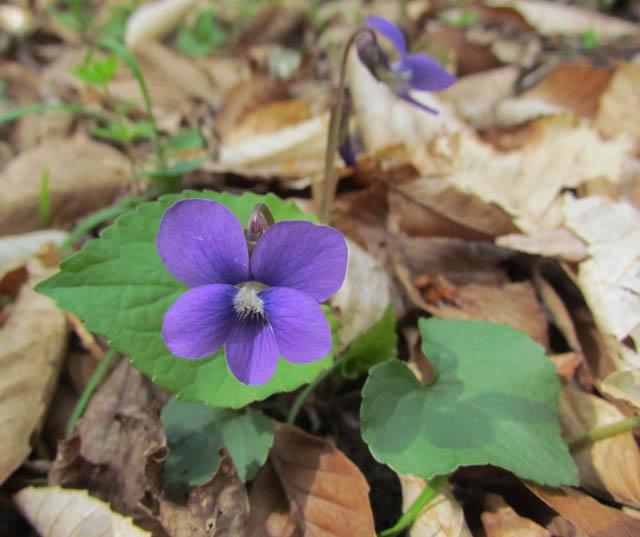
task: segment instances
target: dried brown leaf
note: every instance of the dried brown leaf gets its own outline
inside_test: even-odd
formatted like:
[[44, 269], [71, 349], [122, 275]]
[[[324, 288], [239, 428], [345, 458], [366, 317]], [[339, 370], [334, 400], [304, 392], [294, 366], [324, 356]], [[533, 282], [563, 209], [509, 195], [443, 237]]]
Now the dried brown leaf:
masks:
[[124, 39], [125, 44], [133, 51], [143, 47], [147, 42], [158, 40], [180, 23], [182, 18], [193, 5], [196, 0], [161, 0], [157, 2], [145, 4], [139, 7], [128, 17]]
[[623, 400], [633, 405], [636, 409], [640, 409], [640, 368], [634, 368], [629, 370], [617, 371], [610, 374], [599, 384], [600, 391], [613, 398]]
[[146, 494], [158, 495], [162, 477], [162, 460], [166, 454], [166, 438], [160, 421], [158, 396], [149, 379], [123, 360], [116, 368], [92, 398], [83, 418], [76, 425], [74, 435], [59, 444], [57, 456], [49, 473], [50, 483], [72, 488], [86, 488], [99, 497], [110, 502], [117, 511], [133, 516], [136, 521], [146, 524], [147, 514], [139, 510], [139, 503]]
[[[466, 523], [463, 509], [453, 496], [447, 485], [421, 511], [413, 523], [409, 532], [409, 537], [471, 537], [471, 533]], [[426, 486], [428, 482], [423, 479], [408, 475], [399, 475], [403, 498], [403, 511], [407, 510]]]
[[[578, 467], [581, 485], [599, 495], [609, 496], [619, 502], [636, 507], [640, 505], [640, 453], [632, 433], [627, 432], [586, 445], [576, 447], [572, 452]], [[624, 419], [625, 415], [609, 402], [592, 394], [566, 389], [562, 392], [559, 402], [559, 416], [564, 435], [568, 437], [578, 436], [596, 427], [607, 425]]]
[[502, 497], [494, 494], [487, 494], [486, 498], [487, 508], [481, 515], [482, 522], [487, 537], [552, 537], [552, 534], [546, 529], [527, 518], [520, 516], [513, 508], [506, 504]]
[[69, 235], [66, 231], [54, 230], [44, 230], [12, 236], [8, 236], [0, 238], [0, 280], [9, 272], [23, 266], [29, 259], [37, 255], [44, 249], [50, 246], [56, 247], [63, 243]]
[[567, 487], [555, 488], [542, 486], [532, 483], [527, 483], [527, 487], [543, 501], [561, 515], [577, 526], [586, 533], [587, 537], [634, 537], [640, 534], [640, 520], [635, 519], [618, 510], [600, 503], [588, 495], [578, 490]]
[[587, 256], [587, 249], [585, 243], [580, 239], [570, 230], [563, 228], [558, 228], [554, 229], [547, 229], [538, 231], [530, 235], [518, 234], [510, 234], [501, 236], [496, 239], [495, 243], [499, 246], [531, 254], [540, 255], [546, 257], [553, 257], [565, 260], [571, 262], [578, 262], [584, 260]]
[[276, 424], [274, 444], [270, 456], [275, 470], [287, 495], [295, 522], [302, 528], [304, 537], [351, 537], [356, 536], [373, 537], [375, 533], [372, 513], [368, 495], [369, 487], [362, 473], [345, 455], [326, 440], [308, 434], [294, 427], [283, 424]]
[[52, 274], [53, 270], [43, 268], [38, 261], [32, 260], [28, 265], [29, 279], [22, 288], [9, 318], [0, 330], [0, 421], [2, 428], [0, 439], [0, 483], [4, 482], [11, 473], [21, 465], [31, 451], [30, 438], [40, 425], [54, 391], [66, 347], [67, 333], [64, 313], [56, 307], [53, 301], [35, 292], [32, 288], [38, 281]]
[[632, 63], [623, 63], [616, 71], [609, 86], [602, 96], [595, 121], [595, 126], [606, 135], [613, 138], [622, 135], [628, 136], [634, 143], [636, 152], [640, 152], [640, 68]]
[[16, 494], [14, 500], [19, 509], [40, 535], [48, 537], [70, 537], [78, 535], [85, 537], [148, 537], [152, 534], [143, 530], [134, 525], [131, 519], [122, 516], [112, 511], [107, 504], [88, 495], [87, 491], [81, 490], [66, 490], [59, 487], [28, 487]]
[[3, 186], [3, 194], [0, 198], [0, 235], [34, 230], [41, 226], [39, 214], [40, 191], [43, 174], [48, 169], [49, 181], [51, 224], [55, 226], [67, 223], [78, 217], [110, 204], [122, 190], [131, 168], [126, 157], [110, 146], [93, 141], [82, 134], [67, 140], [50, 140], [31, 150], [25, 151], [13, 159], [0, 174], [0, 182]]
[[564, 35], [574, 35], [578, 36], [590, 30], [595, 31], [599, 38], [605, 40], [631, 35], [636, 35], [640, 33], [640, 26], [626, 21], [589, 10], [582, 7], [560, 4], [555, 2], [539, 0], [488, 0], [487, 5], [494, 7], [511, 7], [524, 17], [526, 21], [540, 33], [547, 36]]
[[181, 506], [166, 500], [160, 500], [160, 512], [159, 519], [166, 531], [172, 536], [179, 537], [187, 535], [191, 537], [242, 537], [247, 534], [246, 523], [248, 515], [249, 505], [246, 490], [243, 482], [239, 477], [236, 469], [227, 450], [223, 448], [218, 468], [212, 477], [206, 482], [198, 486], [190, 493], [185, 506]]

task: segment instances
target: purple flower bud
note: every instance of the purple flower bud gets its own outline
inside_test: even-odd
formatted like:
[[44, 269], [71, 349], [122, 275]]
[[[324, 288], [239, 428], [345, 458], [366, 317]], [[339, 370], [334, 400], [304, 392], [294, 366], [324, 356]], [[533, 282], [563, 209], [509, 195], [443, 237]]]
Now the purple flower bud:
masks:
[[[271, 379], [280, 355], [289, 362], [302, 364], [320, 359], [330, 351], [332, 344], [331, 332], [327, 320], [318, 303], [327, 299], [339, 289], [346, 274], [347, 250], [343, 236], [334, 229], [304, 221], [283, 221], [265, 228], [250, 257], [242, 225], [231, 211], [218, 202], [202, 199], [189, 199], [176, 202], [163, 215], [157, 239], [157, 247], [160, 258], [171, 274], [191, 288], [177, 298], [163, 318], [162, 337], [169, 350], [177, 356], [190, 359], [207, 357], [224, 345], [227, 363], [234, 376], [247, 385], [262, 385]], [[257, 217], [249, 226], [258, 229], [263, 225]]]

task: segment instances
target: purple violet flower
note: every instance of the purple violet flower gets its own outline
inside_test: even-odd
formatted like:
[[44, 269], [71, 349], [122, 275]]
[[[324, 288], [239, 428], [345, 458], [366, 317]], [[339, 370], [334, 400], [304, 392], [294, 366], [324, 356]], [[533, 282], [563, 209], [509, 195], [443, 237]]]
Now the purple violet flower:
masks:
[[[162, 261], [171, 274], [190, 288], [175, 301], [164, 315], [162, 337], [169, 350], [177, 356], [190, 359], [207, 357], [224, 345], [227, 363], [234, 376], [247, 385], [264, 384], [272, 378], [280, 355], [289, 362], [303, 364], [323, 358], [332, 347], [331, 331], [319, 303], [333, 295], [342, 284], [346, 273], [347, 249], [343, 236], [336, 230], [304, 221], [281, 221], [265, 229], [250, 255], [242, 225], [230, 210], [218, 202], [202, 199], [188, 199], [175, 202], [163, 215], [157, 238], [157, 248]], [[253, 232], [267, 226], [260, 219], [252, 222]]]
[[366, 18], [367, 25], [390, 41], [400, 55], [400, 59], [391, 64], [382, 50], [370, 39], [363, 38], [358, 45], [359, 55], [362, 60], [376, 78], [384, 83], [399, 97], [413, 105], [434, 114], [439, 112], [417, 101], [410, 96], [409, 91], [413, 89], [425, 91], [441, 91], [452, 85], [457, 79], [440, 66], [436, 59], [424, 54], [408, 54], [404, 36], [400, 28], [385, 18], [378, 16]]

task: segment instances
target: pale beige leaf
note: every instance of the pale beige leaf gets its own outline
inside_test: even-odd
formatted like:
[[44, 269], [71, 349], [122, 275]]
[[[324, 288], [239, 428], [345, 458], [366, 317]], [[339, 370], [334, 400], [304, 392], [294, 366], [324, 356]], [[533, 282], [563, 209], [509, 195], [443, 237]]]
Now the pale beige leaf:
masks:
[[564, 228], [540, 230], [530, 235], [518, 234], [510, 234], [499, 237], [494, 242], [499, 246], [531, 254], [557, 258], [572, 262], [578, 262], [584, 260], [587, 256], [587, 249], [585, 243], [581, 240], [572, 232]]
[[598, 196], [576, 199], [567, 195], [564, 206], [566, 225], [588, 243], [589, 258], [579, 265], [578, 282], [600, 329], [607, 334], [611, 334], [621, 341], [640, 326], [640, 213], [630, 204], [623, 202], [615, 203]]
[[303, 531], [304, 537], [375, 537], [373, 517], [369, 500], [369, 487], [366, 480], [356, 465], [352, 462], [340, 451], [324, 439], [310, 435], [292, 426], [276, 423], [274, 443], [270, 455], [271, 460], [288, 498], [294, 521]]
[[0, 201], [0, 234], [8, 234], [34, 230], [40, 227], [39, 207], [41, 183], [44, 171], [48, 170], [51, 207], [51, 224], [56, 225], [62, 224], [112, 203], [123, 187], [130, 172], [130, 163], [124, 155], [110, 146], [93, 141], [82, 134], [67, 140], [49, 140], [33, 149], [25, 151], [13, 159], [0, 174], [3, 191]]
[[531, 233], [540, 229], [558, 227], [563, 221], [558, 199], [563, 188], [574, 187], [595, 179], [617, 183], [623, 174], [625, 162], [630, 158], [631, 148], [629, 142], [619, 139], [607, 142], [602, 140], [597, 131], [583, 122], [577, 122], [568, 114], [536, 121], [522, 149], [500, 152], [474, 135], [463, 132], [456, 135], [440, 138], [432, 144], [418, 148], [410, 155], [412, 163], [424, 177], [436, 174], [447, 184], [475, 196], [488, 203], [495, 203], [514, 217], [515, 224], [523, 231]]
[[348, 345], [358, 336], [367, 330], [382, 317], [390, 302], [390, 281], [387, 274], [374, 258], [354, 242], [347, 238], [348, 256], [347, 270], [345, 280], [342, 286], [330, 300], [331, 306], [339, 310], [339, 318], [341, 325], [338, 333], [340, 345]]
[[[466, 523], [463, 510], [460, 504], [456, 501], [447, 484], [419, 514], [415, 520], [409, 532], [410, 537], [471, 537], [471, 533]], [[409, 475], [399, 475], [403, 498], [403, 512], [407, 510], [426, 486], [428, 481]]]
[[67, 231], [55, 230], [44, 230], [13, 236], [8, 236], [0, 238], [0, 281], [6, 273], [23, 265], [26, 261], [40, 252], [44, 246], [49, 245], [58, 246], [64, 242], [68, 236]]
[[150, 41], [159, 40], [176, 26], [195, 2], [195, 0], [161, 0], [145, 4], [137, 8], [129, 17], [127, 21], [124, 39], [125, 45], [134, 51]]
[[[578, 467], [581, 485], [599, 495], [611, 496], [616, 501], [636, 507], [640, 506], [640, 454], [632, 433], [627, 432], [589, 444], [576, 447], [572, 452]], [[615, 406], [601, 398], [587, 393], [564, 389], [559, 400], [559, 415], [564, 437], [574, 437], [594, 428], [617, 422], [626, 418]]]
[[32, 288], [34, 284], [56, 271], [43, 268], [37, 260], [28, 263], [29, 279], [20, 292], [10, 316], [0, 331], [0, 427], [2, 431], [0, 438], [0, 483], [4, 482], [10, 474], [22, 464], [31, 451], [30, 442], [31, 435], [40, 425], [53, 393], [66, 346], [67, 331], [64, 313], [56, 307], [52, 300], [37, 293]]
[[640, 410], [640, 368], [634, 368], [629, 370], [617, 371], [610, 374], [599, 384], [600, 391], [614, 398], [626, 401]]
[[609, 137], [614, 137], [625, 135], [631, 138], [635, 145], [636, 149], [640, 150], [640, 68], [632, 63], [623, 63], [616, 71], [609, 86], [601, 98], [595, 122], [596, 127]]
[[13, 497], [18, 508], [40, 535], [46, 537], [151, 537], [150, 533], [135, 526], [130, 518], [124, 517], [110, 510], [109, 505], [88, 495], [87, 491], [79, 490], [63, 489], [59, 487], [29, 487], [20, 491]]
[[552, 537], [552, 534], [546, 529], [529, 519], [519, 515], [516, 511], [505, 502], [502, 497], [494, 494], [487, 494], [486, 498], [487, 508], [481, 515], [481, 518], [487, 537]]
[[539, 32], [546, 36], [565, 35], [580, 35], [592, 29], [600, 39], [611, 39], [631, 35], [636, 35], [640, 33], [640, 26], [625, 21], [618, 18], [605, 15], [577, 6], [570, 6], [555, 2], [538, 0], [487, 0], [487, 4], [494, 7], [511, 7], [523, 16], [527, 22]]

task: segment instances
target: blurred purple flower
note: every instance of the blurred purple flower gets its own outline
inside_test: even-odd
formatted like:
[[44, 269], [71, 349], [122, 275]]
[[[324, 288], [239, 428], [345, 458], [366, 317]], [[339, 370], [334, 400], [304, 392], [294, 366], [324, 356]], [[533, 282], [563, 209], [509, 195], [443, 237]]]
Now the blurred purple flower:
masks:
[[[345, 277], [347, 257], [347, 248], [343, 237], [337, 230], [303, 221], [285, 221], [277, 223], [265, 230], [250, 256], [242, 225], [231, 211], [218, 202], [202, 199], [188, 199], [174, 203], [163, 215], [157, 239], [157, 247], [161, 260], [172, 275], [191, 288], [177, 298], [164, 315], [162, 337], [169, 350], [178, 356], [191, 359], [209, 356], [224, 345], [227, 363], [234, 376], [247, 385], [264, 384], [272, 378], [280, 355], [289, 362], [301, 364], [319, 360], [330, 351], [332, 344], [331, 332], [325, 316], [318, 303], [327, 299], [339, 289]], [[262, 222], [254, 223], [256, 229], [262, 227]]]
[[375, 77], [387, 85], [397, 96], [414, 105], [436, 115], [437, 111], [417, 101], [410, 96], [409, 91], [413, 89], [425, 91], [440, 91], [450, 86], [455, 82], [456, 78], [440, 66], [436, 59], [424, 54], [408, 54], [405, 39], [399, 27], [383, 17], [373, 16], [366, 19], [367, 25], [390, 41], [401, 57], [391, 65], [386, 55], [372, 39], [363, 38], [358, 45], [359, 56]]

